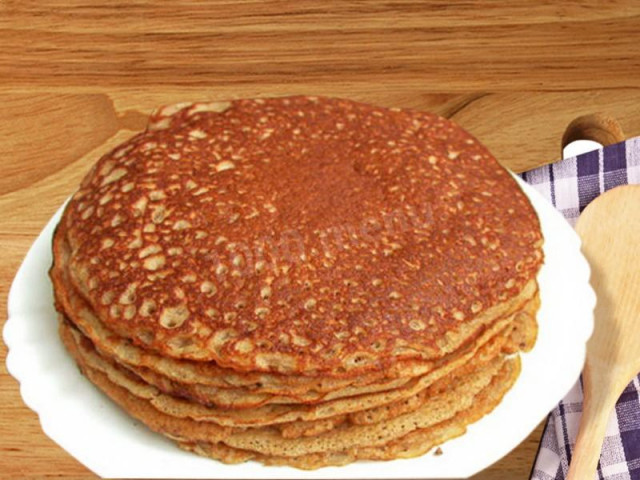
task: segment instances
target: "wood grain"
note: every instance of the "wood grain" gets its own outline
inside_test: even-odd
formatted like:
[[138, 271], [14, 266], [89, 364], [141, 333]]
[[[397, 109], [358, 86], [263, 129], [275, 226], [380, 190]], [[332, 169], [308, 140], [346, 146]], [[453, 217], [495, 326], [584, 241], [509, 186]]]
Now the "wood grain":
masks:
[[[95, 160], [102, 154], [143, 127], [148, 113], [158, 105], [186, 100], [210, 100], [305, 93], [347, 97], [382, 105], [425, 109], [454, 119], [483, 141], [505, 165], [519, 171], [557, 159], [564, 130], [575, 117], [601, 111], [617, 118], [628, 136], [640, 135], [640, 3], [631, 0], [550, 2], [412, 1], [266, 1], [94, 2], [74, 0], [32, 1], [0, 1], [0, 138], [2, 174], [0, 178], [0, 276], [0, 308], [6, 310], [6, 295], [19, 263], [43, 225], [76, 186]], [[87, 478], [89, 472], [42, 434], [37, 417], [22, 403], [17, 384], [1, 365], [0, 370], [0, 477], [44, 477]], [[541, 433], [540, 426], [519, 448], [475, 479], [497, 480], [528, 477]]]
[[495, 2], [451, 1], [373, 1], [287, 2], [239, 1], [166, 3], [163, 7], [154, 2], [113, 2], [108, 6], [81, 1], [40, 2], [3, 1], [4, 20], [0, 25], [0, 84], [23, 82], [41, 86], [117, 86], [127, 81], [139, 85], [187, 85], [211, 88], [252, 85], [272, 86], [284, 82], [306, 88], [309, 83], [347, 82], [360, 88], [375, 84], [396, 88], [409, 82], [436, 85], [457, 91], [493, 88], [508, 90], [536, 87], [559, 90], [624, 87], [639, 79], [619, 74], [638, 67], [636, 36], [640, 4], [630, 1], [552, 2], [511, 1], [505, 6]]

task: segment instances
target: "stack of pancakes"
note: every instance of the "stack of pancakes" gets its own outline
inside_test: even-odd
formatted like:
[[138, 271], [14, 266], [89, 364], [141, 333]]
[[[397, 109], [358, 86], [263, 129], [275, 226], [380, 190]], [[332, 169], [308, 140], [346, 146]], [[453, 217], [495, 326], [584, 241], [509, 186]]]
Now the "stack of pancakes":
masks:
[[307, 96], [202, 104], [181, 104], [161, 109], [152, 116], [147, 129], [99, 160], [68, 204], [54, 237], [52, 275], [62, 340], [87, 377], [132, 416], [191, 451], [227, 462], [257, 461], [307, 468], [344, 464], [361, 459], [385, 460], [419, 455], [465, 431], [465, 427], [493, 409], [519, 375], [519, 351], [534, 347], [538, 298], [536, 276], [542, 261], [542, 238], [536, 213], [513, 179], [473, 137], [449, 121], [428, 113], [375, 107], [345, 100]]

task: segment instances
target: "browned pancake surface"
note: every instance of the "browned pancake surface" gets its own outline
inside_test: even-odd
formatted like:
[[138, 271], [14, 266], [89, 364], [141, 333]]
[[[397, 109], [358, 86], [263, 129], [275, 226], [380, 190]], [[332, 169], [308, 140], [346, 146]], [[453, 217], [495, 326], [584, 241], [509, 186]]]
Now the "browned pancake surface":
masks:
[[351, 375], [382, 368], [401, 358], [438, 357], [446, 353], [463, 326], [486, 309], [517, 295], [539, 269], [541, 233], [535, 212], [513, 179], [474, 138], [449, 121], [427, 113], [380, 108], [345, 100], [303, 97], [235, 101], [225, 105], [191, 105], [157, 112], [148, 129], [101, 159], [68, 205], [63, 217], [71, 245], [70, 275], [107, 327], [149, 349], [177, 358], [208, 360], [239, 370], [336, 375], [347, 371]]

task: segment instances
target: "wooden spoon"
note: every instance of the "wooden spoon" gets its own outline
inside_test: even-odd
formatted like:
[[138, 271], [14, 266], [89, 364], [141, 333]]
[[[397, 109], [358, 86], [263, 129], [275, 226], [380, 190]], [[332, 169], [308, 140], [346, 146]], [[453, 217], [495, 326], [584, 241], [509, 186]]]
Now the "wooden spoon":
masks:
[[583, 373], [584, 397], [583, 413], [568, 476], [569, 480], [593, 479], [599, 458], [607, 424], [611, 412], [623, 390], [640, 370], [640, 276], [640, 186], [622, 186], [609, 191], [595, 199], [582, 213], [575, 227], [583, 242], [582, 249], [591, 266], [591, 284], [597, 295], [597, 303], [594, 313], [594, 332], [587, 345], [586, 363]]

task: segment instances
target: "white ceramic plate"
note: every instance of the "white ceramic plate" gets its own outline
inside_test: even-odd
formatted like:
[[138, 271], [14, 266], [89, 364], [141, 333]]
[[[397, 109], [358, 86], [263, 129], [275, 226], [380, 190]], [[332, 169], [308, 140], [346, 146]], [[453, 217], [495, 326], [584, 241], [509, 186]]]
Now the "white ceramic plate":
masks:
[[123, 412], [81, 375], [59, 340], [51, 287], [47, 272], [51, 262], [51, 236], [62, 210], [57, 212], [32, 246], [14, 280], [8, 300], [9, 317], [4, 329], [4, 339], [10, 350], [7, 359], [7, 369], [20, 383], [22, 396], [26, 404], [38, 414], [45, 433], [90, 470], [104, 477], [191, 478], [466, 478], [491, 465], [517, 446], [538, 424], [575, 383], [583, 366], [586, 342], [592, 331], [595, 296], [588, 283], [590, 271], [588, 264], [580, 252], [580, 239], [558, 212], [530, 187], [519, 181], [539, 215], [545, 240], [545, 263], [539, 274], [541, 305], [538, 317], [539, 337], [533, 351], [523, 356], [521, 376], [496, 409], [469, 428], [467, 433], [442, 445], [443, 455], [427, 454], [419, 458], [386, 462], [360, 462], [342, 467], [332, 467], [306, 472], [287, 467], [266, 467], [253, 461], [238, 465], [227, 465], [182, 451], [161, 436], [153, 433]]

